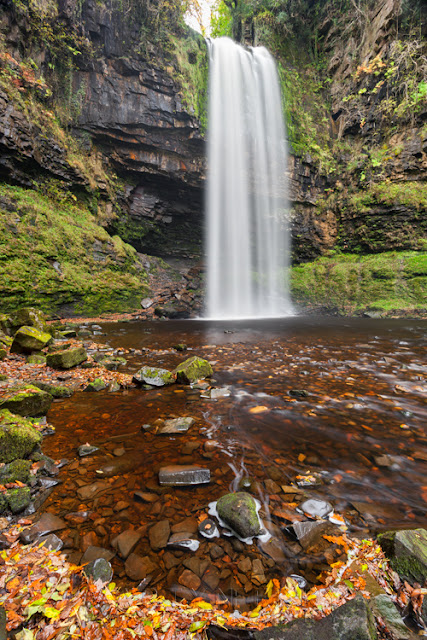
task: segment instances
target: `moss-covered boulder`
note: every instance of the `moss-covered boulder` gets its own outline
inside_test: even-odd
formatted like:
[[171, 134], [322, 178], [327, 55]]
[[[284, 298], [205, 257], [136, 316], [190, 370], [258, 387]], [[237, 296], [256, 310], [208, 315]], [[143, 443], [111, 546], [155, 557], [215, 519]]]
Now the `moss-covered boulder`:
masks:
[[50, 394], [54, 398], [58, 399], [71, 397], [74, 393], [74, 389], [66, 386], [60, 385], [55, 385], [47, 383], [40, 381], [36, 381], [32, 384], [40, 389]]
[[0, 313], [0, 332], [8, 334], [11, 328], [11, 325], [10, 318], [8, 315]]
[[119, 367], [123, 366], [127, 364], [127, 360], [126, 359], [122, 357], [117, 356], [115, 357], [105, 357], [100, 360], [99, 363], [100, 364], [106, 368], [106, 369], [111, 371], [115, 371], [119, 369]]
[[100, 378], [97, 378], [92, 381], [85, 387], [84, 391], [91, 392], [96, 392], [104, 390], [107, 388], [107, 384]]
[[5, 497], [8, 503], [10, 510], [15, 514], [19, 513], [29, 506], [31, 499], [30, 487], [20, 487], [18, 488], [9, 490], [5, 493]]
[[138, 384], [148, 384], [157, 387], [161, 387], [175, 383], [176, 379], [176, 375], [166, 369], [144, 366], [134, 374], [133, 381]]
[[12, 346], [13, 338], [7, 335], [2, 331], [0, 329], [0, 347], [3, 348], [8, 349]]
[[8, 508], [8, 503], [6, 499], [2, 493], [0, 493], [0, 514], [4, 513]]
[[47, 365], [56, 369], [69, 369], [86, 361], [88, 357], [86, 351], [83, 347], [77, 347], [62, 351], [58, 351], [47, 355]]
[[242, 538], [249, 538], [258, 535], [261, 530], [261, 524], [258, 516], [256, 503], [253, 497], [249, 494], [245, 492], [237, 492], [228, 494], [220, 498], [217, 503], [217, 511], [219, 516], [236, 534]]
[[18, 459], [11, 462], [0, 469], [0, 484], [5, 484], [14, 482], [18, 481], [25, 484], [29, 482], [30, 478], [30, 470], [32, 462], [28, 460]]
[[26, 360], [28, 364], [33, 364], [37, 365], [46, 363], [46, 356], [38, 354], [33, 354], [28, 356]]
[[16, 414], [23, 416], [38, 416], [45, 415], [49, 410], [52, 400], [52, 396], [46, 392], [33, 385], [22, 385], [22, 386], [11, 388], [6, 393], [0, 400], [0, 409], [7, 409]]
[[403, 578], [412, 583], [416, 582], [422, 584], [427, 578], [427, 529], [420, 529], [397, 531], [399, 532], [388, 532], [379, 536], [379, 542], [388, 556], [391, 557], [391, 564], [395, 571]]
[[0, 410], [0, 462], [7, 463], [27, 457], [41, 441], [42, 437], [29, 420], [14, 414], [7, 410]]
[[209, 362], [206, 360], [196, 356], [192, 356], [179, 365], [172, 373], [176, 374], [177, 382], [185, 384], [190, 384], [213, 375], [213, 370]]
[[25, 352], [38, 351], [47, 346], [52, 339], [52, 337], [49, 333], [41, 331], [35, 327], [27, 326], [21, 326], [15, 334], [11, 348], [11, 352]]
[[24, 308], [20, 308], [9, 315], [9, 323], [13, 331], [24, 326], [31, 326], [37, 328], [39, 331], [46, 332], [48, 327], [45, 314], [41, 311], [32, 307], [28, 307]]

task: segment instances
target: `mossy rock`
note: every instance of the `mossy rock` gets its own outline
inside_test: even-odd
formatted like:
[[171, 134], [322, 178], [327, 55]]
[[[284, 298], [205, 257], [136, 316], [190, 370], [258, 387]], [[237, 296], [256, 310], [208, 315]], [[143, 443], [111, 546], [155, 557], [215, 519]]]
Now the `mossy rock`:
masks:
[[46, 332], [48, 327], [45, 314], [41, 311], [33, 307], [25, 307], [20, 309], [19, 309], [10, 314], [9, 319], [10, 327], [14, 330], [24, 326], [29, 326], [37, 328], [39, 331]]
[[139, 384], [146, 384], [158, 387], [169, 385], [175, 383], [176, 377], [173, 373], [165, 369], [145, 366], [133, 375], [133, 381]]
[[45, 415], [49, 410], [52, 399], [51, 395], [32, 385], [23, 385], [8, 390], [4, 396], [0, 400], [0, 409], [7, 409], [16, 414], [23, 416], [38, 416]]
[[32, 384], [40, 389], [50, 394], [54, 398], [58, 399], [71, 397], [74, 393], [74, 389], [65, 386], [59, 385], [54, 385], [43, 382], [37, 381]]
[[0, 410], [0, 462], [4, 463], [8, 463], [14, 460], [24, 458], [28, 456], [42, 440], [40, 433], [34, 428], [30, 421], [20, 416], [12, 414], [9, 410]]
[[125, 358], [117, 356], [115, 357], [110, 357], [106, 356], [108, 357], [104, 357], [98, 362], [108, 370], [112, 371], [116, 371], [118, 368], [127, 364], [127, 360]]
[[28, 356], [26, 360], [28, 364], [37, 364], [35, 365], [41, 364], [45, 364], [46, 362], [46, 356], [37, 354], [32, 354]]
[[13, 338], [7, 335], [2, 331], [0, 331], [0, 347], [8, 349], [12, 346]]
[[96, 378], [85, 387], [84, 391], [91, 392], [96, 392], [101, 391], [107, 388], [107, 384], [100, 378]]
[[49, 333], [41, 331], [35, 327], [29, 326], [23, 326], [18, 329], [15, 335], [11, 348], [12, 352], [28, 352], [40, 350], [47, 346], [52, 339], [52, 337]]
[[47, 355], [47, 365], [56, 369], [69, 369], [86, 361], [88, 357], [86, 351], [83, 347], [79, 347], [61, 351], [55, 352]]
[[416, 582], [423, 585], [427, 577], [427, 529], [421, 529], [399, 531], [395, 534], [394, 541], [394, 556], [391, 562], [393, 568], [399, 575], [411, 583]]
[[7, 356], [7, 351], [4, 349], [0, 349], [0, 360], [4, 360]]
[[65, 330], [57, 332], [61, 335], [59, 336], [66, 339], [74, 338], [78, 335], [77, 334], [76, 330], [72, 329], [67, 329]]
[[5, 497], [11, 510], [13, 514], [19, 513], [29, 506], [31, 499], [30, 487], [18, 487], [20, 488], [8, 490], [5, 494]]
[[196, 356], [192, 356], [179, 365], [173, 372], [176, 374], [177, 382], [185, 384], [190, 384], [213, 375], [213, 370], [209, 362], [206, 360]]
[[4, 513], [8, 508], [8, 503], [6, 499], [2, 493], [0, 493], [0, 514]]
[[14, 482], [18, 481], [27, 484], [30, 479], [30, 475], [31, 461], [22, 459], [18, 459], [11, 462], [0, 469], [0, 484], [5, 484]]
[[219, 516], [236, 534], [242, 538], [249, 538], [260, 534], [261, 526], [254, 498], [249, 494], [245, 492], [238, 492], [225, 495], [220, 498], [217, 503], [217, 511]]
[[5, 333], [8, 334], [11, 328], [11, 323], [10, 318], [8, 315], [4, 314], [0, 314], [0, 331]]

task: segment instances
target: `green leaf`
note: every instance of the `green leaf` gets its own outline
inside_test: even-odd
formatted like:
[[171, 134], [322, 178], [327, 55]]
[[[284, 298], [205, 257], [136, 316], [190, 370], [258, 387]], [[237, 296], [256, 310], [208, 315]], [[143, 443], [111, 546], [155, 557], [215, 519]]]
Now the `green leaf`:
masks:
[[193, 623], [192, 623], [189, 629], [189, 633], [193, 633], [200, 630], [201, 629], [205, 626], [207, 621], [197, 621]]

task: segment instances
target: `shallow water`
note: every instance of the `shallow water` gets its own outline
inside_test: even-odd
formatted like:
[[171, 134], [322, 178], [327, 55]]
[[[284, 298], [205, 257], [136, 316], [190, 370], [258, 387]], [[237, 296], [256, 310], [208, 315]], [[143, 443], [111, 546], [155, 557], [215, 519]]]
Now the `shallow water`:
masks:
[[[56, 488], [44, 507], [63, 515], [81, 510], [92, 512], [85, 522], [69, 526], [67, 545], [74, 561], [89, 542], [108, 547], [113, 536], [130, 527], [140, 528], [143, 534], [136, 551], [141, 556], [149, 555], [160, 567], [152, 583], [157, 589], [175, 592], [185, 555], [173, 552], [179, 564], [169, 567], [163, 552], [153, 554], [146, 531], [153, 523], [167, 518], [172, 526], [207, 512], [209, 502], [238, 487], [241, 478], [251, 478], [253, 494], [263, 503], [262, 516], [284, 549], [287, 561], [273, 562], [256, 544], [242, 548], [231, 540], [202, 541], [197, 558], [208, 558], [223, 576], [215, 587], [201, 583], [200, 590], [254, 596], [263, 586], [248, 582], [240, 586], [243, 574], [232, 570], [241, 557], [263, 558], [266, 578], [300, 572], [313, 582], [315, 572], [288, 535], [298, 498], [282, 492], [279, 487], [314, 482], [313, 486], [304, 487], [309, 496], [329, 500], [348, 523], [350, 532], [363, 536], [383, 529], [426, 526], [426, 382], [425, 345], [427, 322], [410, 320], [320, 319], [298, 317], [280, 320], [216, 323], [201, 321], [136, 322], [103, 325], [103, 333], [95, 339], [117, 349], [148, 349], [141, 354], [125, 353], [128, 363], [123, 371], [133, 372], [144, 364], [172, 368], [194, 353], [210, 360], [215, 370], [215, 387], [229, 386], [231, 395], [217, 400], [202, 399], [200, 391], [179, 385], [153, 390], [133, 389], [116, 393], [77, 393], [70, 399], [54, 403], [47, 418], [56, 427], [56, 434], [45, 439], [44, 450], [53, 457], [75, 459], [77, 446], [86, 442], [101, 445], [98, 454], [61, 470], [62, 485]], [[160, 466], [177, 463], [198, 464], [211, 469], [211, 483], [200, 487], [160, 488], [156, 480]], [[186, 435], [160, 436], [140, 429], [157, 418], [191, 415], [197, 420]], [[99, 468], [114, 459], [118, 473], [103, 481], [109, 484], [92, 500], [81, 500], [75, 493], [81, 487], [100, 480]], [[150, 491], [158, 497], [151, 503], [144, 504], [133, 501], [134, 490]], [[220, 541], [227, 559], [212, 560], [211, 547]], [[116, 576], [124, 577], [123, 562], [115, 560]], [[272, 495], [266, 479], [275, 480], [280, 490]], [[171, 346], [185, 342], [189, 349], [179, 354]], [[290, 390], [307, 390], [308, 397], [292, 397]], [[123, 445], [127, 452], [118, 458], [112, 451]], [[114, 510], [119, 502], [129, 503], [119, 511]], [[237, 575], [237, 583], [229, 583]]]

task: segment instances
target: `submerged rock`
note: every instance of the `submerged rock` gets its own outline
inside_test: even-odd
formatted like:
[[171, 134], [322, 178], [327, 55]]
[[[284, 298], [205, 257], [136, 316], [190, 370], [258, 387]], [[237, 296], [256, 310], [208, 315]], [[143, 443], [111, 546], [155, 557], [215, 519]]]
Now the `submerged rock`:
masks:
[[66, 522], [53, 514], [47, 512], [42, 514], [39, 520], [29, 528], [23, 530], [20, 535], [20, 539], [23, 544], [30, 544], [40, 537], [59, 530], [65, 529], [67, 526]]
[[100, 378], [97, 378], [92, 381], [85, 387], [84, 391], [89, 392], [98, 392], [103, 390], [107, 388], [107, 384]]
[[299, 510], [309, 517], [312, 518], [325, 518], [333, 512], [333, 508], [331, 504], [325, 501], [319, 499], [315, 499], [311, 498], [301, 503], [299, 507]]
[[126, 574], [131, 580], [138, 581], [145, 579], [148, 576], [156, 571], [157, 567], [148, 556], [142, 557], [132, 552], [127, 559], [125, 565], [125, 570]]
[[192, 356], [179, 365], [174, 371], [174, 372], [179, 383], [187, 384], [196, 383], [198, 380], [213, 376], [213, 370], [209, 362], [206, 360], [196, 356]]
[[0, 462], [8, 463], [18, 458], [24, 458], [30, 454], [36, 446], [40, 443], [42, 438], [39, 432], [33, 426], [31, 422], [6, 410], [0, 411]]
[[196, 552], [198, 549], [200, 544], [198, 540], [194, 536], [194, 535], [188, 532], [179, 532], [172, 534], [167, 543], [167, 547], [184, 551]]
[[78, 348], [73, 348], [62, 351], [58, 351], [47, 355], [47, 366], [57, 369], [69, 369], [86, 361], [88, 356], [86, 350], [82, 347], [76, 347]]
[[190, 427], [192, 426], [195, 421], [195, 419], [191, 417], [180, 417], [182, 418], [170, 419], [164, 420], [164, 424], [159, 427], [156, 434], [178, 434], [187, 432]]
[[166, 467], [161, 468], [159, 472], [159, 481], [160, 485], [179, 486], [203, 484], [210, 482], [210, 470], [205, 468], [191, 465], [171, 465]]
[[261, 524], [258, 516], [256, 503], [253, 497], [249, 494], [245, 492], [238, 492], [222, 496], [218, 501], [216, 506], [219, 517], [241, 538], [249, 538], [260, 534], [261, 528]]
[[133, 375], [133, 381], [139, 384], [148, 384], [157, 387], [161, 387], [175, 383], [176, 377], [173, 373], [165, 369], [145, 366]]
[[48, 345], [52, 341], [52, 336], [48, 333], [41, 331], [34, 327], [28, 326], [22, 326], [17, 332], [14, 337], [11, 349], [12, 352], [24, 352], [39, 351]]
[[79, 457], [85, 457], [94, 453], [100, 449], [97, 446], [88, 444], [83, 444], [85, 445], [80, 445], [78, 448], [78, 453]]
[[167, 545], [170, 533], [170, 525], [169, 520], [161, 520], [149, 529], [149, 539], [150, 545], [153, 550], [157, 550], [162, 549]]
[[33, 385], [21, 385], [21, 386], [9, 389], [6, 393], [0, 400], [0, 409], [6, 409], [15, 414], [23, 416], [38, 416], [45, 415], [49, 410], [52, 400], [52, 396], [46, 392]]

